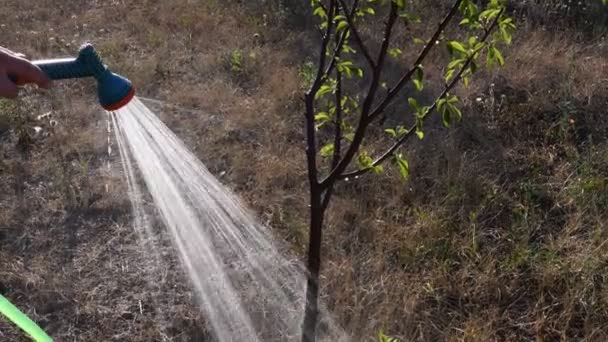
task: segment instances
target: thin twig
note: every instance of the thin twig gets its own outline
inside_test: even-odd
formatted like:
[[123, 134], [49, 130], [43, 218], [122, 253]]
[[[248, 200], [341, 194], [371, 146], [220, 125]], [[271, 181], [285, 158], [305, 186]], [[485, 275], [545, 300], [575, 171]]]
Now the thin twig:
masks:
[[354, 23], [353, 16], [355, 11], [348, 11], [348, 7], [344, 0], [339, 0], [340, 3], [344, 10], [346, 19], [350, 29], [353, 35], [365, 58], [370, 65], [371, 68], [374, 69], [376, 68], [376, 64], [364, 43]]
[[325, 67], [327, 50], [328, 45], [330, 40], [333, 27], [333, 19], [335, 12], [336, 2], [335, 0], [331, 0], [329, 11], [327, 12], [328, 18], [328, 24], [325, 33], [323, 37], [321, 49], [319, 57], [319, 64], [316, 76], [314, 81], [310, 88], [305, 95], [306, 111], [307, 158], [307, 166], [309, 170], [309, 181], [313, 184], [318, 184], [316, 158], [316, 142], [315, 135], [314, 112], [314, 98], [322, 84], [324, 76], [323, 72]]
[[[341, 179], [362, 175], [383, 162], [388, 158], [410, 137], [416, 132], [416, 126], [414, 123], [409, 129], [401, 138], [392, 145], [389, 149], [373, 162], [372, 167], [373, 168], [361, 169], [343, 174], [338, 177]], [[421, 120], [425, 120], [429, 114], [435, 110], [440, 99], [444, 98], [447, 94], [460, 80], [463, 74], [473, 60], [475, 55], [480, 51], [478, 49], [470, 56], [459, 71], [454, 78], [446, 87], [426, 113]], [[501, 11], [494, 20], [490, 26], [485, 32], [481, 40], [483, 42], [485, 42], [497, 24], [499, 19], [503, 12]]]
[[419, 66], [423, 62], [438, 40], [441, 34], [457, 12], [462, 0], [458, 0], [454, 4], [446, 16], [439, 25], [437, 30], [431, 38], [426, 44], [414, 63], [413, 67], [400, 79], [394, 87], [390, 88], [391, 89], [386, 96], [376, 108], [371, 112], [369, 120], [372, 121], [379, 116], [401, 90], [410, 79]]
[[[336, 82], [337, 82], [335, 95], [336, 99], [336, 116], [335, 125], [334, 146], [334, 150], [332, 164], [332, 169], [336, 167], [341, 157], [341, 149], [342, 131], [341, 127], [342, 123], [343, 111], [341, 97], [342, 99], [342, 74], [338, 70], [336, 77]], [[329, 203], [333, 190], [333, 186], [329, 186], [326, 191], [323, 200], [322, 204], [322, 208], [325, 209]]]
[[[346, 38], [350, 29], [350, 27], [343, 31], [335, 48], [330, 63], [326, 69], [324, 74], [327, 76], [333, 71], [333, 67], [335, 66], [336, 60], [346, 40]], [[353, 16], [355, 12], [358, 5], [358, 0], [355, 0], [351, 9], [349, 13], [350, 13], [349, 16]], [[347, 10], [347, 9], [344, 8], [345, 14]]]

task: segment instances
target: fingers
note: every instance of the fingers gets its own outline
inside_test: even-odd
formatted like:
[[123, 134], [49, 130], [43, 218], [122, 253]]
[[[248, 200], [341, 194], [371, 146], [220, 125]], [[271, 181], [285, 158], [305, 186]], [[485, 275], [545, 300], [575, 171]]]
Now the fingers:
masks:
[[14, 83], [10, 80], [6, 74], [0, 74], [0, 97], [14, 98], [17, 97], [18, 93], [18, 89], [15, 83]]
[[26, 59], [25, 59], [23, 54], [18, 54], [5, 48], [0, 47], [0, 66], [1, 70], [4, 74], [11, 75], [12, 77], [17, 79], [17, 84], [20, 85], [28, 83], [34, 83], [41, 87], [46, 88], [49, 86], [50, 80], [46, 74], [36, 66]]
[[5, 66], [5, 72], [10, 75], [16, 75], [19, 84], [34, 83], [43, 88], [47, 88], [49, 86], [50, 80], [46, 74], [36, 66], [30, 62], [25, 59], [19, 57], [13, 56], [9, 56], [8, 60]]

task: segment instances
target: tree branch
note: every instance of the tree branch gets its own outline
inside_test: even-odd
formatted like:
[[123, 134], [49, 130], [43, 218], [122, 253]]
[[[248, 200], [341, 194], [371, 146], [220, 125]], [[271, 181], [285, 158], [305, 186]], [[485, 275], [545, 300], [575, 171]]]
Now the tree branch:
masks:
[[[430, 113], [436, 109], [439, 100], [446, 96], [449, 91], [459, 82], [463, 74], [473, 60], [475, 55], [480, 52], [477, 50], [470, 56], [456, 75], [434, 102], [433, 104], [422, 118], [424, 121]], [[416, 125], [414, 123], [403, 136], [392, 145], [389, 149], [373, 162], [372, 167], [378, 166], [380, 164], [390, 157], [403, 143], [415, 133], [416, 129]], [[486, 41], [497, 24], [503, 12], [501, 11], [496, 17], [487, 30], [486, 28], [484, 35], [481, 40], [482, 42]], [[341, 179], [358, 176], [368, 172], [371, 168], [361, 169], [340, 175], [338, 178]]]
[[[343, 113], [342, 102], [342, 75], [338, 70], [336, 77], [337, 84], [336, 87], [336, 114], [335, 127], [334, 146], [334, 150], [332, 164], [332, 169], [337, 166], [341, 156], [341, 151], [342, 129], [341, 129]], [[326, 209], [333, 191], [333, 186], [329, 186], [326, 191], [323, 198], [322, 206], [323, 210]]]
[[[326, 10], [328, 9], [324, 6], [322, 1], [318, 1], [320, 2], [318, 3], [321, 8], [322, 8], [325, 13], [330, 13]], [[331, 2], [330, 5], [331, 7]]]
[[335, 97], [336, 97], [336, 119], [335, 124], [334, 149], [334, 154], [332, 162], [332, 169], [335, 168], [340, 160], [340, 150], [342, 137], [341, 135], [342, 131], [341, 127], [342, 123], [343, 112], [342, 103], [342, 76], [340, 72], [337, 72], [336, 81], [337, 81]]
[[425, 59], [434, 46], [436, 42], [449, 23], [457, 12], [459, 7], [463, 0], [457, 0], [452, 7], [447, 15], [439, 25], [437, 30], [425, 46], [415, 61], [413, 66], [397, 83], [388, 93], [386, 97], [381, 102], [371, 113], [369, 120], [372, 121], [379, 116], [401, 90], [410, 79], [418, 67]]
[[311, 184], [318, 184], [317, 168], [316, 161], [316, 142], [315, 135], [314, 112], [314, 98], [323, 82], [324, 76], [323, 72], [325, 67], [327, 50], [328, 45], [330, 40], [333, 27], [333, 20], [336, 8], [336, 0], [331, 0], [329, 11], [327, 12], [328, 18], [328, 24], [325, 33], [323, 37], [321, 49], [319, 57], [319, 64], [315, 79], [309, 90], [305, 93], [306, 115], [306, 124], [307, 146], [306, 150], [307, 160], [307, 165], [309, 172], [309, 180]]
[[[373, 69], [373, 75], [370, 87], [367, 95], [362, 107], [358, 124], [352, 141], [344, 156], [335, 168], [334, 167], [327, 177], [320, 182], [322, 187], [327, 187], [338, 179], [338, 177], [347, 167], [358, 150], [363, 140], [368, 123], [368, 115], [374, 100], [376, 92], [378, 88], [383, 66], [390, 41], [391, 33], [397, 17], [397, 7], [395, 3], [391, 1], [391, 8], [386, 26], [382, 45], [378, 55], [378, 60]], [[354, 26], [351, 28], [354, 33]], [[342, 2], [345, 0], [339, 0]]]
[[[376, 68], [376, 64], [364, 43], [354, 23], [353, 16], [355, 12], [353, 7], [352, 11], [348, 11], [348, 7], [344, 0], [339, 0], [340, 3], [344, 10], [346, 19], [349, 27], [351, 31], [365, 58], [370, 65], [371, 68], [374, 69]], [[357, 2], [356, 0], [353, 6], [356, 6]]]
[[[336, 61], [336, 57], [338, 57], [341, 50], [346, 40], [346, 37], [350, 29], [349, 27], [343, 31], [335, 48], [330, 63], [326, 69], [324, 74], [328, 76], [332, 71], [335, 65]], [[358, 0], [354, 0], [353, 6], [348, 14], [344, 8], [347, 17], [352, 17], [354, 14], [358, 5]]]

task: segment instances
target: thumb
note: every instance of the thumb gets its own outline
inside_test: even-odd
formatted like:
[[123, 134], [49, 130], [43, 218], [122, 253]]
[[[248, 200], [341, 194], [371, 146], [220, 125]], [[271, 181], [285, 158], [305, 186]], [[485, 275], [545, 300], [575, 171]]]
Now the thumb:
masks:
[[9, 74], [15, 76], [17, 80], [17, 84], [21, 85], [28, 83], [35, 83], [39, 86], [45, 88], [49, 86], [50, 81], [47, 75], [39, 68], [28, 60], [14, 56], [9, 56], [8, 60], [5, 66], [5, 71]]

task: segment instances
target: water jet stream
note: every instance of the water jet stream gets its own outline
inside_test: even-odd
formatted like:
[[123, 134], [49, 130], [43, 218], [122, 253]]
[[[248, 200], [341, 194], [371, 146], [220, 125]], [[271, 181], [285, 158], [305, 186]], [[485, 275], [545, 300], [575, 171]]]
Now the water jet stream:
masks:
[[[110, 112], [133, 207], [135, 228], [142, 239], [152, 242], [150, 249], [153, 254], [155, 237], [143, 207], [143, 196], [136, 175], [138, 171], [170, 236], [180, 260], [195, 290], [201, 306], [217, 340], [222, 341], [290, 341], [299, 339], [303, 312], [305, 273], [299, 261], [280, 252], [268, 229], [258, 223], [236, 196], [225, 188], [188, 149], [178, 137], [157, 118], [136, 96], [129, 104], [114, 112]], [[324, 313], [324, 336], [331, 341], [348, 340], [344, 332]]]

